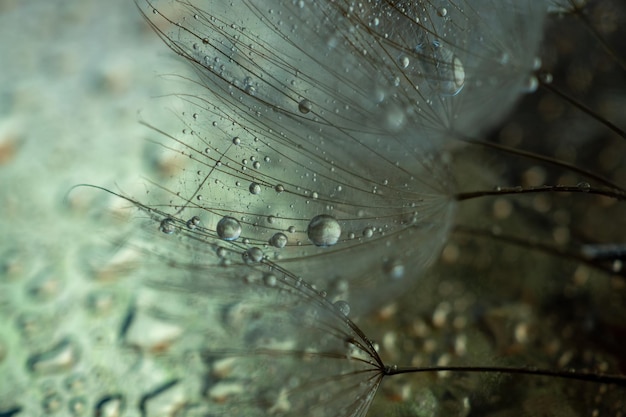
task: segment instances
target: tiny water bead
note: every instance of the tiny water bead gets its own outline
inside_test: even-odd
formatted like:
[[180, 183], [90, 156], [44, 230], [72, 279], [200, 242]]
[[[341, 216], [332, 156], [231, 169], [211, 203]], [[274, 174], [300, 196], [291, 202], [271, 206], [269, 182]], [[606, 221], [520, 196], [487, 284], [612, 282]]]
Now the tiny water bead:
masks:
[[587, 182], [581, 182], [577, 184], [578, 189], [579, 189], [584, 192], [589, 192], [591, 189], [591, 185]]
[[238, 220], [234, 218], [229, 216], [224, 216], [218, 223], [216, 229], [218, 236], [222, 239], [228, 241], [233, 241], [239, 238], [241, 234], [242, 230], [241, 225]]
[[307, 229], [307, 235], [309, 239], [314, 245], [322, 247], [334, 246], [338, 241], [341, 235], [341, 227], [338, 221], [332, 216], [323, 214], [314, 217], [310, 222]]

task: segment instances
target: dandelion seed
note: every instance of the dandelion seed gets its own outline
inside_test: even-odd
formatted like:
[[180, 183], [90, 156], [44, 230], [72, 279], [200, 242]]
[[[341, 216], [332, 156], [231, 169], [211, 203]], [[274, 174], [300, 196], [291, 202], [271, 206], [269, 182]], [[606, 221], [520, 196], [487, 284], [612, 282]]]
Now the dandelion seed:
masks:
[[[455, 209], [454, 186], [441, 153], [450, 139], [478, 134], [500, 117], [515, 102], [531, 72], [545, 11], [534, 2], [499, 5], [486, 0], [479, 3], [369, 2], [354, 7], [342, 2], [241, 2], [235, 15], [227, 2], [214, 1], [208, 11], [202, 3], [139, 1], [149, 21], [173, 50], [194, 63], [200, 76], [196, 96], [184, 96], [197, 114], [201, 111], [222, 122], [207, 131], [197, 119], [182, 118], [199, 143], [184, 141], [182, 151], [194, 164], [211, 166], [209, 175], [182, 177], [183, 184], [198, 184], [194, 195], [212, 193], [212, 200], [201, 204], [184, 195], [175, 195], [173, 205], [227, 216], [227, 208], [239, 207], [249, 228], [250, 244], [267, 243], [277, 231], [289, 231], [292, 244], [284, 247], [276, 261], [296, 275], [315, 273], [311, 280], [321, 287], [331, 288], [333, 279], [350, 281], [350, 303], [355, 311], [366, 311], [405, 289], [436, 259], [449, 231]], [[339, 226], [326, 235], [312, 226], [320, 216], [333, 216]], [[252, 172], [236, 162], [249, 159], [251, 152], [258, 161], [268, 155], [271, 162]], [[389, 258], [412, 274], [389, 273]], [[382, 232], [362, 242], [364, 228], [373, 227]], [[269, 228], [261, 226], [269, 213], [277, 219]], [[236, 147], [229, 146], [233, 137], [241, 139]], [[272, 186], [280, 195], [263, 192]], [[208, 146], [217, 152], [198, 152]], [[514, 37], [510, 35], [510, 25], [517, 29]], [[347, 253], [354, 262], [344, 262]], [[249, 183], [248, 191], [238, 185]], [[254, 95], [247, 90], [254, 84]]]

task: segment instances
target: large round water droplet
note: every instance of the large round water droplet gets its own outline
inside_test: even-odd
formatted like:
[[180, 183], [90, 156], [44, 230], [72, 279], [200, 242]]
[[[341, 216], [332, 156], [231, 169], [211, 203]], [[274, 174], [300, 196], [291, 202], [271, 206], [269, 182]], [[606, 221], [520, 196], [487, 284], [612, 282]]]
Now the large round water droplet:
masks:
[[429, 45], [425, 46], [421, 52], [425, 54], [423, 63], [426, 76], [433, 88], [440, 94], [446, 96], [456, 96], [462, 89], [465, 82], [465, 69], [462, 61], [449, 48], [438, 41], [432, 41]]
[[165, 218], [167, 219], [162, 220], [160, 224], [160, 231], [166, 234], [172, 234], [175, 232], [176, 228], [175, 222], [174, 220], [170, 218]]
[[270, 239], [269, 244], [277, 248], [284, 248], [289, 240], [285, 234], [279, 232], [279, 233], [274, 234]]
[[261, 186], [257, 183], [256, 182], [252, 182], [249, 187], [249, 190], [251, 194], [256, 195], [260, 194], [261, 190]]
[[234, 218], [228, 216], [224, 217], [218, 222], [216, 230], [219, 237], [224, 240], [228, 241], [232, 241], [237, 239], [240, 235], [242, 230], [239, 222]]
[[308, 226], [307, 233], [309, 239], [314, 245], [324, 247], [335, 245], [338, 241], [341, 234], [341, 229], [340, 225], [336, 219], [329, 215], [318, 215], [312, 219]]
[[302, 114], [306, 114], [310, 112], [312, 108], [312, 104], [309, 100], [305, 99], [303, 99], [303, 100], [299, 102], [298, 108], [299, 110]]

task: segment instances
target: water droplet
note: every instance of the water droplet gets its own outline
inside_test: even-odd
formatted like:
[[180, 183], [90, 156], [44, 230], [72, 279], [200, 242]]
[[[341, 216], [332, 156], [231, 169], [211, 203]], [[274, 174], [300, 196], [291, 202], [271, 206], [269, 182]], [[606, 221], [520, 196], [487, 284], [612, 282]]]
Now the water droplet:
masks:
[[261, 190], [261, 186], [257, 183], [256, 182], [252, 182], [249, 187], [249, 190], [251, 194], [256, 195], [260, 194]]
[[577, 184], [578, 189], [584, 192], [588, 192], [591, 190], [591, 186], [589, 183], [585, 182], [581, 182]]
[[281, 193], [285, 190], [283, 185], [279, 184], [275, 186], [275, 191], [279, 193]]
[[553, 76], [551, 73], [543, 71], [544, 72], [539, 73], [539, 78], [543, 84], [551, 84], [553, 81]]
[[305, 99], [304, 99], [300, 101], [298, 105], [298, 109], [302, 114], [306, 114], [310, 112], [312, 109], [312, 104], [309, 100]]
[[527, 78], [525, 83], [523, 87], [523, 91], [527, 93], [533, 93], [537, 91], [539, 84], [537, 77], [533, 74]]
[[452, 71], [453, 69], [453, 78], [456, 89], [453, 95], [458, 93], [464, 85], [465, 77], [465, 71], [462, 62], [459, 58], [455, 56], [452, 62], [453, 66]]
[[233, 241], [239, 238], [241, 234], [242, 229], [240, 224], [234, 217], [225, 216], [218, 222], [216, 230], [219, 237], [224, 240], [229, 241]]
[[79, 354], [77, 346], [67, 338], [43, 353], [34, 355], [29, 358], [27, 363], [30, 370], [37, 373], [57, 373], [71, 368], [79, 361]]
[[241, 143], [241, 139], [239, 137], [235, 137], [232, 139], [232, 143], [235, 145], [240, 145]]
[[112, 396], [107, 396], [98, 401], [96, 405], [96, 416], [109, 417], [121, 417], [123, 414], [125, 406], [125, 401], [121, 395], [114, 395]]
[[263, 279], [265, 284], [269, 287], [275, 287], [277, 284], [277, 278], [275, 275], [271, 274], [266, 274]]
[[79, 373], [78, 374], [74, 374], [67, 377], [64, 383], [65, 388], [71, 393], [81, 393], [86, 389], [87, 383], [84, 375]]
[[404, 69], [408, 68], [410, 64], [410, 60], [408, 56], [404, 55], [403, 55], [399, 57], [398, 61], [400, 68]]
[[188, 220], [187, 223], [186, 222], [188, 228], [193, 230], [194, 229], [200, 224], [200, 219], [198, 216], [194, 216]]
[[285, 234], [279, 232], [279, 233], [274, 234], [270, 239], [269, 244], [277, 248], [284, 248], [289, 240]]
[[42, 407], [47, 413], [52, 414], [57, 412], [62, 408], [63, 400], [59, 394], [53, 393], [54, 394], [47, 395], [44, 399], [42, 403]]
[[464, 85], [466, 76], [464, 66], [462, 60], [458, 57], [442, 42], [435, 40], [425, 44], [421, 44], [416, 48], [416, 52], [423, 58], [420, 61], [422, 68], [417, 72], [417, 76], [425, 78], [434, 91], [443, 96], [455, 96], [461, 91]]
[[392, 260], [384, 263], [384, 269], [385, 271], [391, 279], [401, 279], [404, 277], [405, 269], [404, 265], [398, 261]]
[[372, 237], [374, 232], [372, 228], [370, 227], [366, 227], [363, 231], [363, 236], [367, 238], [368, 238]]
[[82, 416], [87, 414], [87, 399], [84, 397], [75, 397], [77, 398], [72, 398], [69, 402], [68, 406], [69, 410], [72, 414], [76, 416]]
[[164, 352], [177, 339], [183, 334], [183, 328], [178, 325], [153, 316], [147, 312], [139, 310], [132, 313], [128, 326], [124, 334], [124, 340], [127, 345], [139, 348], [144, 351], [159, 352]]
[[167, 219], [162, 220], [160, 224], [160, 231], [164, 233], [169, 235], [174, 233], [176, 229], [175, 221], [174, 220], [170, 218], [165, 218]]
[[261, 249], [257, 247], [252, 247], [245, 251], [242, 256], [245, 262], [252, 263], [257, 263], [262, 261], [263, 257], [263, 253]]
[[260, 169], [261, 164], [260, 163], [259, 161], [255, 161], [253, 164], [253, 167], [256, 169]]
[[63, 286], [63, 282], [50, 270], [44, 272], [33, 279], [28, 288], [28, 294], [35, 299], [42, 301], [49, 300], [59, 294]]
[[308, 226], [307, 233], [309, 239], [314, 245], [322, 247], [332, 246], [337, 243], [341, 234], [341, 229], [340, 225], [336, 219], [329, 215], [318, 215], [312, 219]]
[[349, 303], [343, 300], [339, 300], [334, 303], [334, 305], [343, 315], [348, 316], [350, 312], [350, 307]]
[[90, 311], [95, 314], [103, 314], [111, 311], [112, 307], [114, 306], [115, 300], [113, 293], [106, 291], [94, 291], [88, 295], [87, 300], [87, 306]]

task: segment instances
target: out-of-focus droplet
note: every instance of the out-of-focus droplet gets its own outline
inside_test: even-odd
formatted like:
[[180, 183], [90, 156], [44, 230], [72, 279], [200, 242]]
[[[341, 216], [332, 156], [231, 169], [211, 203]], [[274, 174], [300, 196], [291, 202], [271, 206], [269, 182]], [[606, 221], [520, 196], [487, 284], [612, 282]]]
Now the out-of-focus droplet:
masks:
[[50, 374], [61, 372], [72, 368], [78, 361], [80, 356], [78, 346], [71, 339], [65, 339], [52, 347], [48, 350], [38, 354], [32, 355], [28, 360], [28, 369], [35, 373]]
[[124, 398], [120, 395], [111, 395], [103, 398], [97, 403], [95, 413], [96, 417], [122, 417], [124, 412], [125, 407], [125, 403]]
[[349, 303], [343, 300], [339, 300], [334, 303], [335, 306], [343, 315], [348, 316], [350, 313], [350, 307]]
[[132, 313], [128, 326], [124, 335], [124, 340], [128, 345], [137, 347], [145, 351], [160, 352], [167, 350], [170, 345], [183, 334], [183, 330], [180, 325], [164, 321], [153, 316], [141, 310]]

